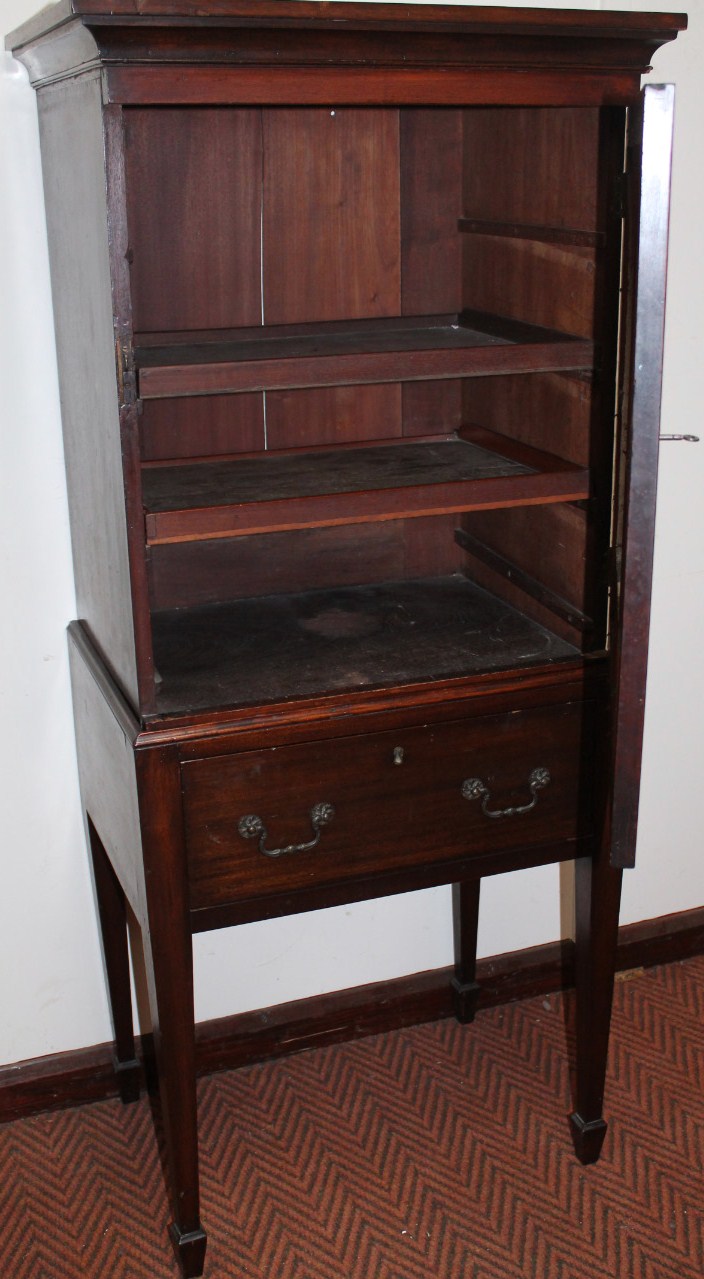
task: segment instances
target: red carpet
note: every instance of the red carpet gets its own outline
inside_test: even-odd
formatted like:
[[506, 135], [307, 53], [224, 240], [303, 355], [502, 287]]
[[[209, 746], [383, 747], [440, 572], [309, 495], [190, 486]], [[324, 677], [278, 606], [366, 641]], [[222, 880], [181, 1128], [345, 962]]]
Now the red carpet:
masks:
[[[469, 1028], [447, 1021], [335, 1046], [204, 1080], [199, 1084], [204, 1224], [210, 1235], [205, 1275], [213, 1279], [551, 1279], [701, 1279], [704, 1269], [704, 957], [644, 973], [618, 983], [607, 1098], [610, 1127], [600, 1164], [584, 1170], [573, 1157], [566, 1120], [570, 1099], [565, 1003], [558, 995], [483, 1011]], [[149, 1102], [126, 1108], [112, 1101], [17, 1122], [0, 1129], [2, 1279], [167, 1279], [178, 1274], [166, 1235], [169, 1214]]]

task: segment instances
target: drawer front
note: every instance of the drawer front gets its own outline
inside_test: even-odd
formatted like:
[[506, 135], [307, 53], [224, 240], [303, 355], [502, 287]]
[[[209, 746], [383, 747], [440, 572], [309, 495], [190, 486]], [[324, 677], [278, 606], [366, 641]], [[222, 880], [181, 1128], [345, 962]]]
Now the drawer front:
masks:
[[459, 857], [564, 841], [590, 833], [591, 809], [584, 783], [583, 761], [590, 759], [585, 729], [588, 705], [578, 702], [441, 724], [208, 758], [184, 763], [182, 770], [192, 908], [222, 905], [240, 899], [341, 882], [357, 877]]

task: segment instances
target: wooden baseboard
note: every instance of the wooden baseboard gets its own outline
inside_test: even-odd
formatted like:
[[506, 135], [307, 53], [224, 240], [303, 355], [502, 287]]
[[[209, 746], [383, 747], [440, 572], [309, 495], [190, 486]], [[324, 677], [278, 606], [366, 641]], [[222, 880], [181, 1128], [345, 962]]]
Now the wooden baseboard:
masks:
[[[196, 1029], [197, 1073], [205, 1075], [327, 1044], [452, 1016], [449, 967], [306, 999], [271, 1008], [202, 1023]], [[118, 1095], [110, 1045], [105, 1044], [0, 1067], [0, 1123], [42, 1112], [101, 1100]], [[478, 961], [479, 1009], [568, 988], [574, 983], [574, 947], [572, 942], [556, 942]], [[617, 969], [622, 971], [681, 960], [704, 953], [704, 907], [623, 926], [619, 931]], [[148, 1045], [140, 1045], [143, 1056], [150, 1057]]]

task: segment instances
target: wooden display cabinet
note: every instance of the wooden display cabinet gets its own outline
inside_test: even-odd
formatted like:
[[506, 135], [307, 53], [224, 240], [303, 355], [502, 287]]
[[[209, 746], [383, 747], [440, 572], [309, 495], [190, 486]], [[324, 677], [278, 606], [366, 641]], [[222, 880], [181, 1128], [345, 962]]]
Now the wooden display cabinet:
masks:
[[70, 636], [81, 774], [115, 1031], [115, 1064], [125, 1102], [139, 1092], [128, 978], [125, 900], [143, 929], [174, 1210], [173, 1238], [186, 1277], [202, 1273], [206, 1240], [199, 1214], [191, 932], [439, 884], [456, 885], [456, 1016], [472, 1020], [480, 877], [569, 858], [577, 860], [577, 1077], [572, 1128], [579, 1159], [597, 1159], [606, 1127], [602, 1111], [621, 872], [633, 862], [641, 747], [658, 436], [672, 89], [639, 87], [654, 50], [686, 25], [682, 15], [314, 3], [291, 0], [61, 0], [9, 39], [38, 91], [79, 616]]

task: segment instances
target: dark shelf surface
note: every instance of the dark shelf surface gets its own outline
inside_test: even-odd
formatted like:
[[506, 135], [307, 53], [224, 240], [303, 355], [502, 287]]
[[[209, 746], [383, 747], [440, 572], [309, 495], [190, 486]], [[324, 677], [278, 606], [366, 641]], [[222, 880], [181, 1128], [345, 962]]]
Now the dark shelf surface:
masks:
[[153, 621], [155, 660], [160, 679], [157, 692], [158, 714], [182, 714], [218, 708], [274, 703], [327, 694], [432, 681], [578, 659], [577, 649], [458, 574], [449, 576], [268, 597], [155, 614]]
[[293, 498], [467, 481], [502, 475], [529, 474], [532, 468], [459, 438], [432, 442], [396, 444], [280, 454], [275, 453], [224, 461], [214, 461], [185, 465], [154, 467], [143, 472], [143, 492], [146, 509], [155, 513], [194, 507], [275, 501]]
[[471, 428], [473, 439], [437, 437], [427, 441], [392, 441], [368, 446], [264, 454], [231, 459], [143, 468], [143, 489], [147, 539], [150, 544], [394, 518], [538, 501], [574, 500], [588, 497], [588, 475], [584, 470], [480, 428]]
[[273, 327], [195, 334], [136, 335], [135, 358], [139, 373], [140, 394], [144, 399], [340, 385], [441, 379], [501, 372], [522, 372], [592, 368], [594, 343], [582, 338], [480, 312], [465, 311], [460, 315], [415, 316]]

